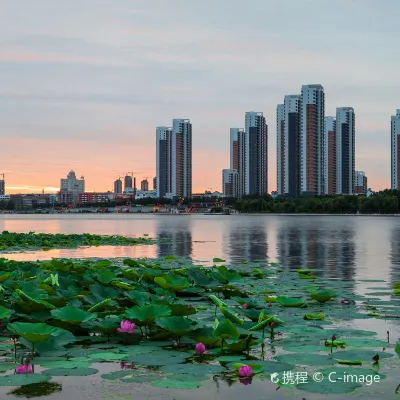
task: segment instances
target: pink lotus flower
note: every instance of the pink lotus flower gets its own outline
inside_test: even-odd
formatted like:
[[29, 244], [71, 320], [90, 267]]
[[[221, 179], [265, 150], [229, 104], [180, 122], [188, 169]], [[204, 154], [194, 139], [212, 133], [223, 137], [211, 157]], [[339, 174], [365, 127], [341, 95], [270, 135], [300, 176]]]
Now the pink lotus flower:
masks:
[[247, 309], [248, 308], [248, 304], [246, 303], [244, 303], [243, 306], [244, 309]]
[[120, 328], [116, 329], [120, 332], [122, 333], [133, 334], [134, 332], [135, 326], [136, 325], [128, 320], [124, 320], [126, 321], [121, 321]]
[[244, 378], [245, 377], [250, 377], [254, 374], [253, 373], [251, 366], [245, 365], [247, 366], [242, 366], [240, 367], [238, 372], [240, 377]]
[[31, 366], [28, 362], [27, 364], [22, 364], [15, 369], [15, 373], [18, 374], [22, 374], [33, 373], [32, 364]]
[[276, 325], [275, 321], [272, 321], [270, 325], [271, 327], [272, 330]]
[[197, 343], [195, 349], [196, 354], [200, 355], [205, 353], [206, 351], [206, 346], [202, 343]]
[[272, 303], [270, 302], [268, 302], [268, 307], [272, 307]]

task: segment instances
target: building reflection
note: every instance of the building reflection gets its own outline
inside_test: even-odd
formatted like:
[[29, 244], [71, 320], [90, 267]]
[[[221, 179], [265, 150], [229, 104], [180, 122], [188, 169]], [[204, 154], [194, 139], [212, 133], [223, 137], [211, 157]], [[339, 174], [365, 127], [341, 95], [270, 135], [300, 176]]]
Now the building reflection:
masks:
[[[354, 229], [350, 228], [345, 228], [336, 230], [316, 227], [311, 228], [289, 225], [285, 225], [278, 230], [277, 237], [277, 259], [284, 269], [294, 271], [300, 268], [307, 268], [316, 269], [318, 276], [324, 276], [328, 278], [339, 278], [345, 280], [350, 280], [354, 279], [356, 263], [355, 262], [356, 250]], [[297, 222], [293, 219], [293, 223]]]
[[[191, 258], [193, 250], [192, 236], [190, 218], [187, 218], [184, 224], [180, 221], [181, 217], [166, 217], [162, 216], [157, 221], [157, 232], [156, 236], [158, 241], [157, 248], [157, 256], [159, 257], [169, 255], [174, 255], [180, 257], [184, 257]], [[175, 222], [180, 222], [179, 224]]]
[[392, 283], [396, 282], [400, 282], [400, 228], [394, 228], [391, 230], [390, 245], [390, 252], [391, 270], [391, 274], [390, 272]]
[[251, 262], [264, 262], [268, 260], [268, 249], [267, 232], [264, 226], [251, 227], [245, 226], [238, 226], [228, 232], [229, 259], [232, 264], [239, 263], [244, 261]]

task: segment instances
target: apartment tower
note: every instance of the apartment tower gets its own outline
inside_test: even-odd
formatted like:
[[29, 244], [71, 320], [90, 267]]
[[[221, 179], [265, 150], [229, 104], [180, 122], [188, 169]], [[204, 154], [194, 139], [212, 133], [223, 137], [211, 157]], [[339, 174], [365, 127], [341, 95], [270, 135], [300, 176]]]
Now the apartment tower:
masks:
[[268, 128], [262, 112], [246, 112], [245, 117], [245, 195], [263, 195], [268, 193]]
[[[237, 197], [241, 198], [245, 192], [245, 137], [246, 137], [244, 128], [230, 128], [230, 170], [234, 170], [237, 171], [238, 177], [237, 190], [236, 188]], [[224, 171], [223, 174], [224, 177]]]
[[397, 108], [396, 115], [391, 117], [391, 186], [392, 190], [400, 190], [400, 109]]
[[327, 194], [336, 194], [337, 189], [336, 180], [336, 121], [335, 117], [331, 116], [325, 117], [324, 132], [324, 142], [325, 150], [324, 161], [325, 165], [324, 172], [325, 176], [324, 181], [325, 188], [324, 193]]
[[192, 194], [192, 125], [189, 119], [173, 119], [172, 136], [172, 195], [178, 197], [191, 198]]
[[172, 193], [172, 127], [156, 127], [156, 176], [157, 198], [163, 198], [168, 194]]
[[311, 85], [303, 85], [301, 92], [300, 133], [300, 188], [301, 194], [308, 195], [320, 195], [324, 193], [324, 124], [325, 96], [323, 86], [315, 83]]
[[297, 197], [300, 193], [300, 154], [299, 150], [300, 130], [300, 108], [301, 100], [300, 95], [286, 95], [284, 99], [284, 104], [277, 105], [277, 186], [278, 194], [282, 195], [286, 195], [290, 197]]
[[354, 109], [350, 107], [341, 107], [336, 109], [336, 194], [353, 194], [355, 190], [355, 119]]

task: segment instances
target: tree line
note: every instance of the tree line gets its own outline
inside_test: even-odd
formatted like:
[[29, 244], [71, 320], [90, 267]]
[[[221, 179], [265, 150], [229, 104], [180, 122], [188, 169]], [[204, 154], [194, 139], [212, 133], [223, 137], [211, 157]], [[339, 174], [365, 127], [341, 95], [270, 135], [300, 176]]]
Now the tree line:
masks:
[[238, 211], [246, 213], [299, 213], [344, 214], [395, 214], [400, 212], [399, 208], [400, 200], [400, 191], [396, 190], [383, 190], [370, 196], [356, 195], [333, 195], [309, 197], [298, 197], [294, 198], [280, 197], [273, 198], [269, 195], [263, 196], [246, 196], [236, 202], [235, 207]]

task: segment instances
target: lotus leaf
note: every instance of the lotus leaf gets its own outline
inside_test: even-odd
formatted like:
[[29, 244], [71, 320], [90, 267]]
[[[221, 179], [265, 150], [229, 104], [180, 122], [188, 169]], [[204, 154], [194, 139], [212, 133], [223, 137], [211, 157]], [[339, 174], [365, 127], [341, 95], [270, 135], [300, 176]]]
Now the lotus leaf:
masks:
[[54, 376], [87, 376], [96, 374], [99, 370], [92, 368], [88, 368], [83, 367], [79, 368], [75, 368], [73, 369], [65, 368], [56, 368], [50, 369], [43, 371], [44, 376], [45, 375]]
[[48, 325], [44, 323], [33, 323], [15, 322], [7, 325], [7, 329], [12, 332], [22, 337], [27, 340], [31, 343], [37, 343], [41, 342], [45, 340], [52, 335], [59, 333], [59, 329], [55, 327]]
[[139, 325], [149, 325], [153, 324], [156, 318], [169, 316], [171, 314], [171, 310], [167, 305], [149, 304], [151, 305], [135, 306], [127, 310], [126, 311], [126, 317], [135, 321]]
[[74, 307], [68, 305], [62, 308], [51, 311], [52, 316], [56, 319], [73, 324], [77, 325], [78, 324], [96, 319], [97, 314], [85, 311], [85, 310]]
[[0, 320], [6, 319], [9, 318], [10, 314], [10, 311], [4, 307], [2, 306], [0, 306]]
[[197, 388], [201, 386], [201, 383], [197, 381], [185, 381], [169, 379], [170, 380], [163, 380], [153, 381], [152, 386], [163, 388], [182, 389], [193, 389]]
[[324, 314], [306, 314], [304, 317], [305, 320], [323, 320], [324, 318]]
[[165, 289], [170, 289], [176, 292], [177, 292], [181, 291], [190, 286], [190, 282], [187, 279], [175, 274], [171, 274], [169, 275], [165, 275], [160, 277], [156, 277], [154, 278], [154, 282], [158, 284], [161, 287]]
[[305, 305], [305, 303], [303, 300], [286, 296], [280, 296], [277, 298], [277, 302], [285, 307], [301, 307]]
[[214, 337], [220, 338], [223, 339], [238, 339], [240, 335], [237, 329], [232, 323], [230, 320], [226, 319], [221, 323], [219, 323], [213, 333]]
[[19, 386], [26, 385], [43, 382], [47, 382], [50, 378], [50, 377], [42, 374], [38, 374], [34, 373], [36, 374], [17, 374], [2, 376], [0, 376], [0, 386]]
[[319, 290], [321, 291], [312, 292], [311, 294], [311, 298], [319, 302], [324, 303], [335, 297], [336, 297], [336, 293], [334, 291], [330, 290]]
[[222, 366], [218, 365], [204, 364], [206, 363], [198, 364], [191, 364], [187, 363], [185, 364], [167, 365], [160, 368], [160, 372], [161, 371], [168, 373], [174, 373], [172, 374], [178, 373], [183, 374], [200, 375], [198, 376], [207, 375], [211, 375], [220, 373], [226, 370]]

